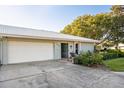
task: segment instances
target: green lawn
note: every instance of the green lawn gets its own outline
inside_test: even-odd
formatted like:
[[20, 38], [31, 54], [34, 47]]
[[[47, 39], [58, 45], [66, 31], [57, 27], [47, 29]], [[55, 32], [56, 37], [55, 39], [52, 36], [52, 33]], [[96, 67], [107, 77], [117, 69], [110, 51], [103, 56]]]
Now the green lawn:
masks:
[[104, 61], [105, 66], [107, 66], [110, 70], [115, 71], [119, 71], [123, 72], [124, 70], [124, 58], [118, 58], [116, 59], [115, 59]]

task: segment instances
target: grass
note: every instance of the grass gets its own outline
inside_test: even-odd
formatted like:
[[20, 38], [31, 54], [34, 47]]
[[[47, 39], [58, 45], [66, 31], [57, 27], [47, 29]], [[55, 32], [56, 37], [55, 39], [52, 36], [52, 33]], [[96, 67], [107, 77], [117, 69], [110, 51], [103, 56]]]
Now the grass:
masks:
[[116, 58], [118, 59], [107, 60], [103, 62], [105, 66], [107, 66], [110, 70], [115, 71], [117, 71], [124, 72], [124, 58]]

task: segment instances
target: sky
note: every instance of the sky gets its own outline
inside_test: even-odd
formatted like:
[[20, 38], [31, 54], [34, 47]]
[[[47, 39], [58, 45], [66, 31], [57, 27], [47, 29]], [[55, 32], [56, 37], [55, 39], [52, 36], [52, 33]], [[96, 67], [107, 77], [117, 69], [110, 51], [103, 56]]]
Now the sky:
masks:
[[36, 29], [41, 29], [45, 30], [58, 32], [63, 29], [66, 25], [71, 23], [76, 17], [87, 14], [91, 14], [93, 15], [98, 13], [102, 13], [109, 12], [111, 7], [111, 5], [92, 5], [57, 5], [59, 6], [55, 5], [32, 5], [26, 6], [27, 5], [23, 6], [0, 6], [0, 24], [16, 26], [23, 27], [31, 28]]

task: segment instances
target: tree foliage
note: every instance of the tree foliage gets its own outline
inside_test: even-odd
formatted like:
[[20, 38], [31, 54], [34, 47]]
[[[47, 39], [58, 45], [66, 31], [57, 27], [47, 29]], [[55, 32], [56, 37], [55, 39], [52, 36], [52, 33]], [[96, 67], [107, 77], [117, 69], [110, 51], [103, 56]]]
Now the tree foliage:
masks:
[[102, 13], [94, 15], [85, 15], [77, 17], [72, 23], [66, 26], [65, 27], [61, 32], [62, 33], [74, 35], [84, 37], [100, 40], [108, 40], [113, 42], [115, 42], [113, 43], [117, 45], [120, 42], [124, 42], [124, 15], [122, 9], [122, 7], [118, 5], [114, 5], [113, 7], [112, 5], [111, 12], [106, 13]]
[[109, 34], [107, 39], [113, 41], [116, 46], [117, 49], [119, 43], [122, 42], [124, 42], [124, 15], [123, 11], [122, 6], [116, 5], [114, 6], [112, 6], [111, 10], [113, 11], [110, 13], [111, 17], [111, 22], [112, 22]]
[[102, 31], [98, 30], [101, 28], [97, 27], [97, 25], [99, 22], [100, 19], [101, 21], [101, 17], [105, 14], [101, 14], [97, 16], [99, 17], [97, 20], [96, 16], [90, 15], [86, 15], [77, 17], [72, 23], [66, 26], [65, 26], [64, 30], [61, 31], [62, 33], [74, 35], [84, 37], [96, 39], [99, 39], [100, 38], [102, 34], [100, 32]]

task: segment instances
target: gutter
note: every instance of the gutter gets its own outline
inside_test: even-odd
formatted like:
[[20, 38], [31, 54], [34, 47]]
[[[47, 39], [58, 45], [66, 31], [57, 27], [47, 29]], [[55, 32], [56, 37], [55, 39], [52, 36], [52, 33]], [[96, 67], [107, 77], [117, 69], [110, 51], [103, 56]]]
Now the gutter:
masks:
[[96, 40], [92, 40], [92, 38], [90, 42], [90, 40], [85, 40], [75, 39], [61, 38], [47, 37], [34, 36], [24, 35], [10, 34], [1, 33], [0, 36], [9, 37], [22, 38], [27, 38], [38, 39], [51, 40], [55, 40], [68, 41], [72, 41], [73, 43], [73, 41], [77, 42], [88, 43], [99, 43], [101, 41]]

